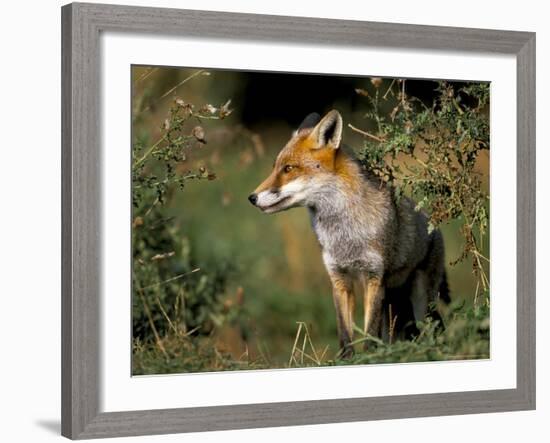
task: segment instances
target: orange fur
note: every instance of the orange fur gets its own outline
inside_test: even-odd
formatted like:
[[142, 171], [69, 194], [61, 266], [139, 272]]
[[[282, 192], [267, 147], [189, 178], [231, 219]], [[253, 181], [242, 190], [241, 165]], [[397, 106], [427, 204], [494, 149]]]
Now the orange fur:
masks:
[[[310, 130], [302, 130], [295, 135], [280, 152], [276, 160], [273, 170], [266, 180], [259, 185], [254, 192], [259, 193], [265, 190], [279, 188], [300, 176], [313, 175], [321, 171], [326, 172], [335, 172], [350, 188], [350, 192], [356, 192], [362, 184], [359, 167], [348, 156], [343, 150], [325, 146], [319, 146], [314, 133]], [[289, 172], [285, 172], [286, 165], [293, 167]]]

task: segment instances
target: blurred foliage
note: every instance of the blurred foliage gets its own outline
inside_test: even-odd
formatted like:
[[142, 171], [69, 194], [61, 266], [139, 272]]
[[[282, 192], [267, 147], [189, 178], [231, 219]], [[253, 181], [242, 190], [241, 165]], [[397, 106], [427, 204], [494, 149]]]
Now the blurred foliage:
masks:
[[[405, 192], [412, 196], [417, 203], [416, 210], [424, 208], [430, 216], [429, 231], [451, 220], [459, 220], [461, 224], [460, 230], [463, 240], [462, 249], [450, 265], [458, 263], [468, 257], [472, 258], [473, 272], [479, 284], [476, 293], [476, 299], [480, 289], [488, 293], [489, 283], [487, 272], [489, 261], [480, 250], [488, 231], [489, 215], [489, 193], [483, 189], [481, 175], [475, 169], [480, 152], [489, 151], [489, 116], [487, 110], [490, 92], [488, 83], [464, 83], [457, 86], [444, 81], [437, 81], [435, 90], [437, 94], [432, 104], [427, 105], [417, 98], [406, 94], [406, 80], [395, 79], [385, 92], [381, 90], [382, 80], [374, 77], [371, 81], [373, 90], [357, 89], [357, 93], [365, 97], [370, 105], [366, 117], [375, 122], [377, 131], [373, 134], [353, 128], [365, 136], [362, 160], [365, 167], [391, 186], [397, 200]], [[391, 112], [386, 113], [380, 111], [380, 101], [393, 100]]]
[[194, 105], [176, 96], [161, 127], [161, 135], [157, 141], [151, 144], [147, 138], [136, 138], [132, 148], [132, 201], [133, 205], [132, 238], [133, 265], [132, 280], [134, 292], [132, 318], [134, 339], [142, 343], [154, 342], [165, 354], [163, 339], [168, 333], [181, 338], [192, 336], [207, 336], [225, 321], [234, 319], [237, 314], [221, 301], [231, 269], [229, 264], [222, 261], [204, 266], [197, 262], [187, 238], [179, 235], [176, 220], [172, 217], [167, 217], [163, 207], [189, 180], [215, 180], [215, 174], [203, 167], [193, 170], [181, 170], [180, 164], [192, 150], [204, 149], [206, 134], [200, 123], [206, 119], [216, 120], [225, 118], [230, 114], [229, 101], [217, 108], [207, 103], [196, 111]]

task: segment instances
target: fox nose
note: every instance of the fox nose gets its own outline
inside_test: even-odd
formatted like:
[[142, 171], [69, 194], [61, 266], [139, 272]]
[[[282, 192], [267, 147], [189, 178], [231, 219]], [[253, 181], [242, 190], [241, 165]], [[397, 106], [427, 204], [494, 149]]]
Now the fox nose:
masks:
[[249, 200], [251, 204], [256, 205], [258, 198], [257, 194], [253, 193], [249, 195], [248, 200]]

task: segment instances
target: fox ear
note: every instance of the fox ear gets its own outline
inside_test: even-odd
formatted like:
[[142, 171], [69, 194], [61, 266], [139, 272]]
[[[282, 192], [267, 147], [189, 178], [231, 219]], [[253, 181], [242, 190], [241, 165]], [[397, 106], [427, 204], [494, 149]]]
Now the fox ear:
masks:
[[332, 110], [327, 113], [317, 125], [312, 133], [316, 140], [318, 148], [329, 147], [334, 149], [338, 149], [342, 140], [343, 122], [342, 118], [339, 112], [335, 110]]
[[300, 125], [297, 130], [298, 131], [305, 129], [311, 129], [315, 127], [319, 122], [321, 120], [321, 116], [317, 113], [312, 113], [308, 114]]

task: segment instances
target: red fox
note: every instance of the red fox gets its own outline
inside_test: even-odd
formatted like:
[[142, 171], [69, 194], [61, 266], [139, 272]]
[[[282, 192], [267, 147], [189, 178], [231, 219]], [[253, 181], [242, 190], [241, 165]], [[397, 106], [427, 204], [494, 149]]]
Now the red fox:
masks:
[[[313, 228], [320, 244], [324, 263], [332, 284], [341, 354], [344, 359], [353, 356], [354, 287], [362, 287], [364, 306], [364, 333], [387, 341], [393, 337], [403, 338], [411, 333], [410, 324], [423, 319], [429, 314], [439, 317], [433, 306], [439, 297], [446, 302], [450, 300], [444, 261], [444, 242], [439, 230], [428, 231], [428, 218], [424, 212], [415, 210], [415, 203], [407, 197], [395, 198], [392, 189], [364, 168], [349, 149], [342, 145], [343, 121], [339, 112], [333, 109], [322, 118], [316, 113], [308, 115], [278, 155], [271, 173], [248, 198], [251, 203], [265, 213], [273, 213], [296, 207], [307, 207]], [[368, 349], [370, 341], [364, 340], [364, 348]]]

